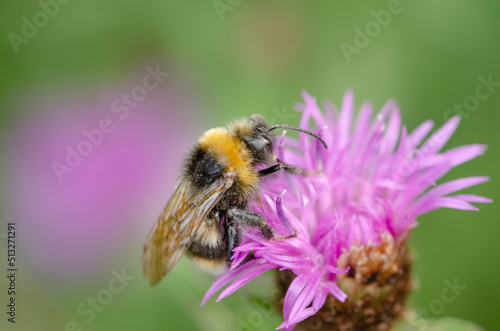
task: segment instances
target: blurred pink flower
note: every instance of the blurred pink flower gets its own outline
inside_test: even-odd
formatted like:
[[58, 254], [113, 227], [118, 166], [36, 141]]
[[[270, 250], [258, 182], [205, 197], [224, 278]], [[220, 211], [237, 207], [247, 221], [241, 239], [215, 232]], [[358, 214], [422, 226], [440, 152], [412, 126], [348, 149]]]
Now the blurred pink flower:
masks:
[[[8, 178], [5, 193], [8, 197], [7, 217], [18, 224], [18, 237], [23, 246], [20, 250], [39, 274], [58, 283], [73, 283], [95, 274], [104, 264], [129, 246], [128, 242], [136, 230], [140, 230], [142, 239], [169, 195], [178, 174], [179, 161], [198, 131], [192, 120], [196, 115], [191, 97], [185, 88], [181, 88], [168, 77], [151, 89], [139, 89], [145, 80], [152, 87], [155, 79], [146, 80], [147, 69], [129, 83], [119, 88], [107, 88], [97, 93], [81, 93], [76, 97], [57, 96], [41, 98], [28, 107], [32, 115], [26, 115], [6, 136]], [[122, 94], [141, 96], [130, 107], [122, 98]], [[72, 165], [67, 168], [68, 148], [76, 153], [84, 152], [80, 159], [74, 155], [69, 158]], [[107, 133], [96, 131], [102, 121], [106, 122]], [[67, 171], [59, 172], [54, 169], [54, 162], [58, 162]], [[93, 138], [84, 135], [83, 130], [93, 133]], [[146, 90], [147, 96], [141, 95]]]
[[[235, 249], [231, 270], [216, 280], [203, 299], [203, 304], [214, 294], [228, 284], [218, 297], [218, 301], [229, 295], [257, 276], [271, 269], [290, 270], [296, 276], [288, 287], [283, 306], [284, 321], [278, 328], [292, 330], [296, 324], [317, 313], [330, 295], [343, 303], [348, 297], [338, 286], [338, 275], [348, 272], [352, 265], [342, 266], [339, 262], [341, 255], [354, 247], [380, 244], [387, 236], [394, 243], [416, 226], [419, 215], [441, 208], [478, 210], [469, 203], [488, 203], [490, 199], [470, 194], [449, 195], [465, 188], [487, 181], [489, 177], [470, 177], [453, 180], [436, 186], [435, 182], [453, 168], [482, 154], [487, 146], [475, 144], [463, 146], [439, 153], [457, 127], [460, 119], [454, 116], [421, 145], [433, 126], [432, 122], [426, 121], [409, 134], [401, 122], [401, 114], [396, 104], [390, 100], [373, 120], [371, 106], [365, 103], [355, 120], [353, 93], [347, 91], [340, 112], [330, 105], [324, 114], [316, 104], [316, 100], [307, 94], [303, 94], [305, 104], [299, 106], [302, 116], [299, 127], [316, 131], [327, 143], [328, 149], [304, 135], [297, 140], [282, 136], [276, 147], [278, 159], [306, 170], [306, 176], [282, 176], [276, 181], [262, 183], [261, 203], [254, 203], [253, 210], [263, 214], [278, 236], [297, 236], [282, 240], [264, 240], [257, 231], [248, 231], [241, 245]], [[243, 262], [252, 251], [254, 258]], [[311, 119], [318, 129], [308, 125]]]

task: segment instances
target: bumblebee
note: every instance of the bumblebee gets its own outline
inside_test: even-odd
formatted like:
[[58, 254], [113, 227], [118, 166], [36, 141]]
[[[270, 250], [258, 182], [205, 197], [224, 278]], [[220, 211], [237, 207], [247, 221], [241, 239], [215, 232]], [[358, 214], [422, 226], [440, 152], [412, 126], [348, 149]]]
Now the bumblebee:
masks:
[[326, 147], [325, 143], [318, 135], [302, 129], [283, 125], [268, 126], [262, 116], [254, 115], [249, 118], [238, 120], [225, 127], [214, 128], [203, 134], [185, 161], [182, 177], [180, 183], [148, 235], [143, 248], [142, 261], [142, 272], [152, 286], [157, 284], [174, 266], [185, 253], [204, 267], [215, 267], [230, 263], [233, 250], [240, 243], [242, 228], [249, 227], [259, 228], [263, 237], [270, 240], [274, 238], [273, 232], [263, 215], [247, 210], [248, 201], [259, 192], [260, 180], [283, 170], [291, 174], [299, 174], [303, 172], [301, 168], [278, 161], [272, 148], [277, 136], [272, 131], [279, 128], [303, 132], [316, 138]]

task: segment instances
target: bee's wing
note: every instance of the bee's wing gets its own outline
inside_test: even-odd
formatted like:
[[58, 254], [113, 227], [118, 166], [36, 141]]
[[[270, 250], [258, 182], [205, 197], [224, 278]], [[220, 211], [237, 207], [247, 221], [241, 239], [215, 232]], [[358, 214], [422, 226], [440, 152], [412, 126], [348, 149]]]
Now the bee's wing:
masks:
[[221, 198], [223, 193], [231, 186], [233, 182], [234, 174], [226, 173], [222, 177], [215, 181], [210, 185], [203, 189], [193, 188], [189, 179], [185, 178], [183, 179], [170, 199], [165, 208], [150, 232], [143, 248], [142, 263], [143, 274], [149, 281], [152, 286], [158, 283], [171, 269], [179, 260], [188, 248], [199, 226], [205, 217]]

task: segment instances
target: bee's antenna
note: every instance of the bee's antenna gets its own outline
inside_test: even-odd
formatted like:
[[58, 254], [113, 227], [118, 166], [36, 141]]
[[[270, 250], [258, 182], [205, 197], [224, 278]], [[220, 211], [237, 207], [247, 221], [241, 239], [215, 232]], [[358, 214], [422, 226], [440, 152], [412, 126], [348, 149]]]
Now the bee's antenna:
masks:
[[326, 149], [327, 147], [327, 146], [323, 139], [319, 136], [311, 132], [304, 129], [299, 128], [281, 124], [276, 124], [278, 125], [274, 125], [269, 128], [270, 131], [280, 128], [284, 129], [288, 129], [297, 131], [302, 132], [314, 137], [320, 141], [324, 146]]

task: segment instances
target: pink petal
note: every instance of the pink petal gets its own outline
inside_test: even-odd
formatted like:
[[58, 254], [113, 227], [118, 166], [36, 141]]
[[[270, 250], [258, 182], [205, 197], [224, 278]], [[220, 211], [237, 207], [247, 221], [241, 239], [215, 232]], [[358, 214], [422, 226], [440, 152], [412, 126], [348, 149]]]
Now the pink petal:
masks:
[[429, 154], [435, 153], [439, 151], [448, 141], [456, 129], [460, 121], [460, 116], [454, 116], [448, 121], [425, 142], [421, 149], [424, 153]]
[[463, 194], [459, 195], [454, 195], [450, 197], [461, 200], [466, 202], [481, 203], [492, 203], [493, 201], [494, 200], [485, 197], [469, 194]]
[[347, 90], [344, 95], [344, 97], [340, 113], [339, 124], [339, 136], [338, 147], [343, 148], [348, 140], [351, 129], [352, 117], [353, 119], [354, 105], [353, 94], [352, 90]]
[[269, 255], [265, 255], [266, 261], [269, 263], [274, 264], [286, 269], [293, 269], [298, 268], [303, 269], [306, 267], [310, 267], [311, 264], [313, 264], [309, 257], [302, 257], [288, 256], [272, 254], [267, 254]]
[[312, 307], [317, 311], [322, 308], [326, 300], [328, 292], [324, 287], [319, 287], [313, 302]]
[[397, 109], [391, 113], [387, 130], [386, 130], [384, 138], [382, 147], [383, 153], [392, 153], [395, 147], [399, 137], [401, 125], [401, 118], [400, 111]]
[[206, 303], [211, 296], [240, 274], [253, 267], [260, 264], [263, 261], [257, 260], [252, 260], [242, 265], [236, 269], [232, 270], [216, 279], [210, 288], [205, 295], [201, 303], [201, 307]]
[[462, 146], [449, 150], [443, 154], [446, 158], [449, 163], [454, 167], [461, 164], [466, 162], [480, 155], [482, 155], [487, 148], [485, 145], [477, 144], [468, 145]]
[[394, 111], [398, 109], [397, 103], [392, 99], [389, 99], [383, 106], [378, 115], [377, 114], [377, 119], [376, 123], [379, 124], [386, 121], [387, 117]]
[[248, 282], [254, 278], [265, 272], [270, 270], [276, 268], [276, 265], [262, 264], [251, 269], [242, 275], [238, 278], [225, 289], [221, 293], [216, 301], [219, 301], [228, 296], [240, 288]]
[[412, 149], [413, 148], [417, 147], [433, 128], [434, 124], [431, 120], [427, 120], [420, 125], [410, 133], [408, 137], [408, 142]]
[[438, 197], [436, 198], [428, 199], [426, 202], [413, 209], [412, 212], [418, 215], [424, 214], [437, 209], [443, 208], [447, 208], [463, 210], [470, 210], [477, 211], [477, 208], [464, 201], [455, 198], [449, 197]]
[[330, 265], [327, 265], [326, 267], [325, 265], [325, 269], [332, 273], [336, 274], [340, 273], [341, 274], [347, 273], [350, 269], [350, 267], [349, 266], [344, 269], [338, 268]]
[[283, 315], [286, 321], [290, 316], [290, 314], [300, 294], [303, 290], [309, 281], [313, 278], [314, 274], [312, 273], [302, 273], [295, 278], [290, 285], [285, 296], [284, 304], [283, 309]]
[[248, 256], [250, 252], [248, 251], [241, 252], [237, 251], [235, 251], [232, 257], [233, 259], [233, 260], [230, 267], [230, 271], [236, 269]]
[[439, 185], [434, 188], [429, 190], [422, 198], [428, 197], [439, 196], [443, 196], [454, 192], [459, 191], [465, 188], [483, 183], [489, 180], [489, 177], [476, 176], [478, 177], [470, 177], [462, 178], [450, 181]]
[[342, 302], [345, 302], [346, 298], [347, 300], [347, 295], [341, 290], [339, 288], [336, 283], [332, 282], [331, 281], [328, 285], [328, 292], [337, 299]]
[[287, 219], [282, 206], [282, 197], [286, 192], [286, 190], [284, 190], [280, 196], [276, 198], [276, 208], [278, 216], [280, 220], [284, 227], [285, 228], [289, 231], [290, 235], [294, 233], [294, 231]]
[[[284, 328], [283, 330], [286, 331], [293, 331], [296, 325], [297, 324], [294, 324], [290, 325]], [[278, 327], [276, 328], [277, 330], [283, 328], [285, 323], [283, 323]]]
[[308, 281], [306, 285], [297, 298], [290, 312], [288, 320], [289, 323], [298, 323], [303, 319], [299, 319], [304, 315], [300, 315], [306, 307], [311, 304], [314, 297], [320, 281], [322, 275], [318, 272], [313, 272], [313, 277]]
[[366, 104], [363, 104], [358, 114], [356, 121], [355, 128], [353, 133], [354, 137], [353, 142], [359, 145], [361, 138], [361, 136], [367, 134], [365, 133], [369, 131], [370, 124], [370, 120], [372, 115], [372, 105], [368, 103], [364, 103]]

